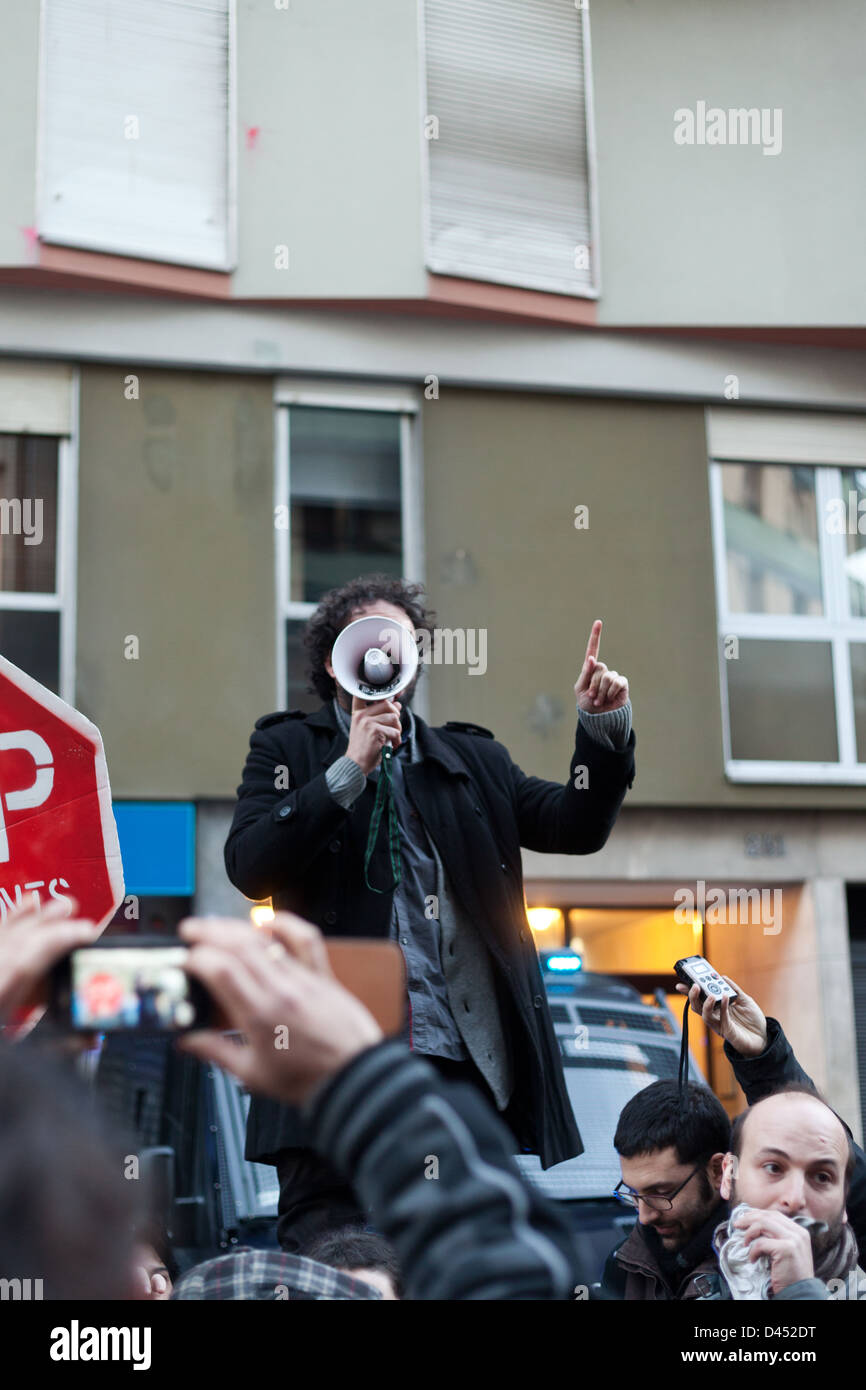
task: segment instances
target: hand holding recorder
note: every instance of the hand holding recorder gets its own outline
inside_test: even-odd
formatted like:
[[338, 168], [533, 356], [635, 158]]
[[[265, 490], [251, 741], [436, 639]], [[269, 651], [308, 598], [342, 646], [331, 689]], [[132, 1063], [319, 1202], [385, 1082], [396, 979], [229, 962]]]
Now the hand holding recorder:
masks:
[[703, 957], [696, 956], [677, 961], [675, 971], [681, 982], [676, 985], [677, 992], [688, 995], [691, 1009], [700, 1016], [707, 1027], [728, 1042], [735, 1051], [745, 1057], [756, 1056], [766, 1050], [767, 1044], [766, 1018], [758, 1004], [728, 977], [717, 974]]

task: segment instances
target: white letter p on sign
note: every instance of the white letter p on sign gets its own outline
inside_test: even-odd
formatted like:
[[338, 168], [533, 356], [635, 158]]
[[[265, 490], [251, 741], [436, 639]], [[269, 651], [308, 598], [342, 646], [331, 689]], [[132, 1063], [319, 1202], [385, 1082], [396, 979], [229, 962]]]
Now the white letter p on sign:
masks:
[[[36, 807], [46, 801], [52, 790], [54, 771], [51, 750], [43, 738], [32, 730], [23, 730], [0, 734], [0, 750], [22, 749], [31, 755], [36, 765], [35, 779], [29, 787], [5, 792], [5, 802], [7, 810], [16, 810]], [[8, 839], [3, 811], [4, 796], [0, 794], [0, 862], [7, 862], [10, 858]]]

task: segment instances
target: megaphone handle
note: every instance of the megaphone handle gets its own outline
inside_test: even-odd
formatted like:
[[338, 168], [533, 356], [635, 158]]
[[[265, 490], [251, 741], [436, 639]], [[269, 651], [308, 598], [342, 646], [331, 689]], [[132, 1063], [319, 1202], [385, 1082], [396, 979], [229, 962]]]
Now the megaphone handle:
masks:
[[[382, 751], [382, 767], [376, 793], [369, 831], [364, 863], [365, 879], [368, 888], [377, 893], [389, 892], [400, 882], [402, 872], [400, 859], [399, 830], [398, 820], [393, 798], [391, 764], [393, 753], [392, 745], [386, 744]], [[387, 888], [377, 888], [370, 882], [368, 870], [379, 828], [381, 818], [386, 805], [388, 846], [393, 879], [392, 884]]]

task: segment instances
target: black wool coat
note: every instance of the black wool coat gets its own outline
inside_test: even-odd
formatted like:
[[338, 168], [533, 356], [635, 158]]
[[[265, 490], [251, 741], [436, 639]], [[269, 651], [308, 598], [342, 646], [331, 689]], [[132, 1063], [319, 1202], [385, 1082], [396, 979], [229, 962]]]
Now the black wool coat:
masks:
[[[404, 767], [404, 783], [464, 908], [476, 923], [491, 955], [505, 1035], [512, 1053], [516, 1089], [506, 1117], [520, 1140], [548, 1167], [584, 1151], [567, 1093], [536, 952], [526, 917], [520, 848], [552, 853], [590, 854], [604, 847], [634, 774], [634, 733], [625, 749], [611, 752], [592, 740], [578, 723], [575, 747], [564, 785], [525, 775], [488, 730], [455, 721], [434, 729], [415, 714], [415, 728], [422, 761]], [[348, 811], [330, 794], [324, 772], [346, 749], [330, 703], [309, 716], [298, 710], [269, 714], [256, 722], [224, 852], [230, 881], [251, 900], [272, 899], [275, 910], [289, 910], [318, 925], [326, 936], [381, 938], [389, 935], [393, 893], [375, 894], [364, 883], [364, 856], [375, 792], [372, 781]], [[246, 1158], [268, 1162], [281, 1149], [304, 1146], [304, 1130], [298, 1111], [253, 1096], [247, 1129]], [[370, 881], [380, 886], [391, 881], [386, 832], [381, 828], [369, 869]], [[572, 768], [586, 767], [577, 789]]]

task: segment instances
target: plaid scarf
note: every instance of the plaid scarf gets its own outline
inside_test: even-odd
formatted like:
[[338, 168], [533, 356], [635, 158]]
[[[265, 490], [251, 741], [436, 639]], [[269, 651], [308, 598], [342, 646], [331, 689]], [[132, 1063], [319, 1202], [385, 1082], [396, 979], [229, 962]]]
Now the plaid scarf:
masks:
[[[763, 1254], [755, 1260], [749, 1260], [749, 1249], [741, 1229], [734, 1225], [735, 1220], [750, 1209], [747, 1204], [741, 1202], [731, 1211], [729, 1219], [716, 1228], [713, 1241], [723, 1275], [734, 1300], [769, 1300], [772, 1288], [769, 1257]], [[832, 1278], [843, 1278], [858, 1265], [858, 1246], [849, 1223], [843, 1223], [834, 1242], [815, 1250], [815, 1241], [828, 1232], [827, 1224], [799, 1214], [791, 1219], [808, 1230], [812, 1242], [815, 1277], [825, 1282]]]

